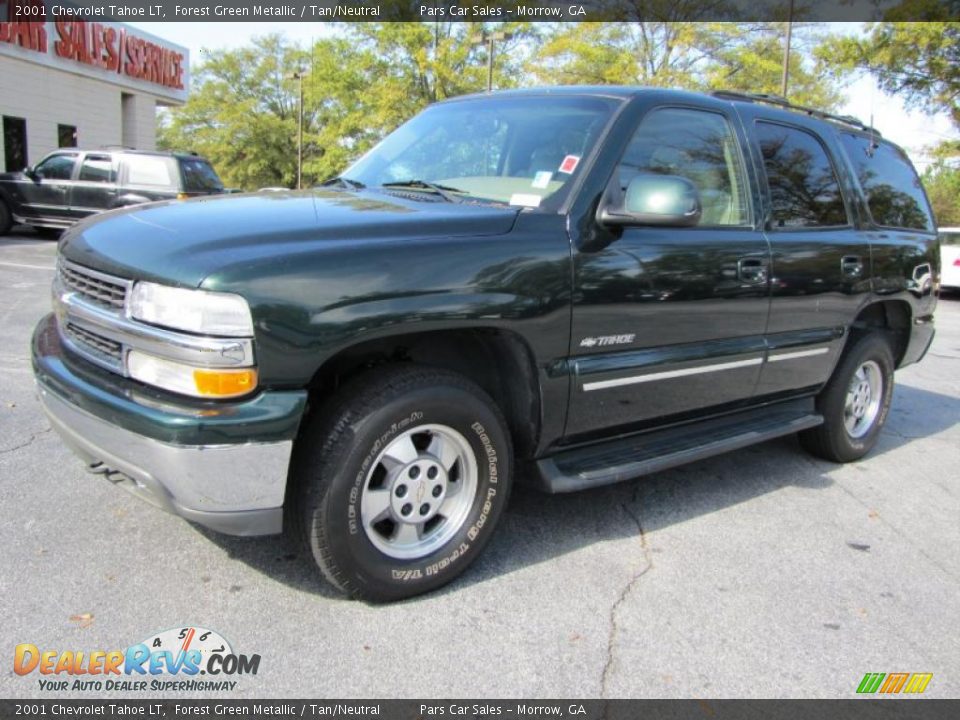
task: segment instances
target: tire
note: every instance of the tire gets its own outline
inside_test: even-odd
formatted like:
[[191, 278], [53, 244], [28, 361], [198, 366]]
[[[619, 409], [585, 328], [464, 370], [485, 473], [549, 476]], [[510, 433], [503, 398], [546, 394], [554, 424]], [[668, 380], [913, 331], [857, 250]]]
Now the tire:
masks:
[[858, 338], [844, 355], [816, 402], [817, 410], [825, 417], [822, 425], [800, 433], [801, 444], [809, 452], [824, 459], [842, 463], [854, 461], [864, 456], [873, 448], [886, 421], [891, 403], [894, 380], [894, 361], [889, 343], [877, 332]]
[[11, 230], [13, 223], [12, 213], [10, 212], [9, 208], [4, 200], [0, 199], [0, 236], [5, 235]]
[[63, 229], [58, 228], [40, 227], [33, 228], [38, 236], [48, 239], [59, 239], [63, 232]]
[[327, 580], [351, 597], [378, 602], [398, 600], [436, 589], [457, 577], [477, 558], [488, 541], [507, 502], [512, 480], [512, 445], [501, 413], [487, 394], [468, 379], [451, 372], [411, 365], [401, 365], [371, 372], [344, 386], [333, 401], [314, 415], [298, 439], [293, 481], [298, 501], [291, 514], [299, 518], [299, 535]]

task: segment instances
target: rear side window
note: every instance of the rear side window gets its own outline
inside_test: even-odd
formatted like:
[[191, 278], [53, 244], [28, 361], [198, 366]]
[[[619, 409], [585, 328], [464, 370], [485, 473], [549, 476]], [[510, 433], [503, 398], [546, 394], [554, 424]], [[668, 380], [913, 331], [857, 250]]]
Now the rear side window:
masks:
[[184, 191], [189, 192], [211, 192], [223, 190], [223, 184], [210, 164], [204, 160], [197, 158], [195, 159], [184, 159], [180, 161], [184, 180]]
[[773, 227], [787, 229], [846, 226], [848, 219], [835, 169], [825, 149], [818, 139], [806, 131], [767, 122], [757, 122], [756, 130], [770, 191]]
[[904, 153], [897, 148], [885, 143], [877, 143], [866, 137], [843, 133], [841, 139], [848, 156], [852, 162], [862, 188], [866, 196], [871, 216], [878, 226], [925, 230], [933, 230], [932, 215], [918, 176]]
[[110, 156], [95, 156], [89, 155], [84, 158], [79, 175], [79, 181], [98, 182], [109, 183], [114, 181], [113, 166]]
[[171, 164], [167, 158], [150, 156], [128, 156], [126, 162], [128, 167], [127, 182], [132, 185], [158, 186], [167, 188], [176, 187], [171, 170]]
[[940, 233], [939, 238], [942, 245], [956, 246], [960, 246], [960, 230], [956, 231], [948, 231]]

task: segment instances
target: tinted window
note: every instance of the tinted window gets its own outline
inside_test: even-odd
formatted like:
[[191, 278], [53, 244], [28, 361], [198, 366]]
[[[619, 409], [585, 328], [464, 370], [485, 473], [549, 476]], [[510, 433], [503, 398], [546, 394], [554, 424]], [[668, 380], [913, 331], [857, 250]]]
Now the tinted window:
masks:
[[947, 232], [941, 232], [939, 236], [941, 244], [953, 246], [960, 245], [960, 231], [949, 231]]
[[223, 183], [207, 161], [200, 159], [183, 159], [181, 164], [184, 180], [184, 189], [188, 192], [208, 192], [219, 191], [223, 189]]
[[772, 227], [777, 228], [803, 228], [847, 225], [848, 221], [836, 173], [823, 145], [809, 132], [770, 123], [757, 122], [756, 129], [769, 185], [772, 208]]
[[26, 131], [26, 122], [23, 118], [3, 116], [3, 138], [5, 165], [8, 172], [20, 171], [28, 165]]
[[919, 179], [908, 159], [899, 149], [884, 143], [877, 144], [869, 138], [844, 133], [841, 137], [846, 151], [852, 162], [867, 199], [870, 212], [875, 223], [881, 226], [933, 230], [932, 216]]
[[703, 208], [700, 226], [748, 225], [747, 193], [735, 138], [725, 118], [717, 113], [684, 109], [667, 108], [654, 111], [646, 116], [637, 130], [618, 167], [621, 189], [625, 191], [631, 180], [639, 175], [649, 174], [681, 176], [692, 182], [697, 188]]
[[38, 175], [46, 179], [70, 180], [74, 167], [76, 158], [72, 155], [56, 155], [48, 158], [43, 161], [37, 166], [36, 171]]
[[171, 164], [167, 158], [151, 156], [127, 156], [126, 161], [128, 167], [127, 182], [132, 185], [138, 185], [159, 186], [168, 188], [176, 186], [171, 171]]
[[112, 162], [110, 156], [93, 156], [87, 155], [83, 161], [79, 175], [79, 180], [83, 181], [100, 182], [108, 183], [114, 181]]

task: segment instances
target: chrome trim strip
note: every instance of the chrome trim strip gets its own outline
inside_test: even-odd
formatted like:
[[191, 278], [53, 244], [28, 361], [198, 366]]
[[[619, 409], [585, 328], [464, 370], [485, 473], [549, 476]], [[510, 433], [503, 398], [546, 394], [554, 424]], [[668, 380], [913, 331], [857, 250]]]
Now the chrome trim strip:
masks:
[[748, 359], [728, 362], [654, 373], [643, 375], [586, 383], [582, 386], [584, 391], [590, 391], [628, 385], [681, 377], [698, 374], [708, 373], [762, 364], [764, 358], [752, 358]]
[[830, 349], [828, 346], [819, 348], [774, 354], [768, 355], [768, 361], [773, 362], [816, 356], [828, 353]]
[[[65, 288], [58, 277], [54, 282], [54, 299], [60, 336], [72, 349], [91, 361], [96, 361], [93, 354], [77, 348], [77, 343], [72, 343], [67, 339], [64, 327], [67, 322], [74, 322], [80, 327], [122, 344], [125, 349], [135, 349], [167, 359], [199, 367], [248, 367], [254, 365], [253, 341], [248, 338], [220, 338], [188, 335], [144, 324], [93, 304], [77, 292]], [[111, 367], [115, 371], [126, 371], [120, 368]], [[100, 365], [107, 367], [101, 360]]]

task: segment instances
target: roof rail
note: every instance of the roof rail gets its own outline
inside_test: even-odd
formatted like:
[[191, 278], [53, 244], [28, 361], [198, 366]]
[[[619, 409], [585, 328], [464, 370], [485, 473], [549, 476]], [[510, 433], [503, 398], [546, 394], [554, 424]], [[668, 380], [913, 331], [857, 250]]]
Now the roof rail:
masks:
[[837, 115], [820, 110], [791, 103], [785, 98], [779, 95], [762, 93], [752, 93], [733, 91], [720, 90], [709, 93], [715, 97], [735, 101], [757, 103], [763, 103], [803, 113], [816, 118], [830, 120], [852, 126], [870, 132], [877, 137], [881, 136], [879, 131], [855, 117], [847, 115]]

